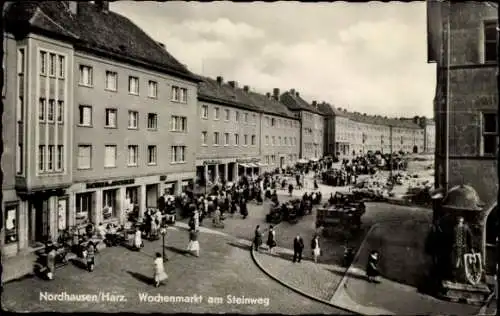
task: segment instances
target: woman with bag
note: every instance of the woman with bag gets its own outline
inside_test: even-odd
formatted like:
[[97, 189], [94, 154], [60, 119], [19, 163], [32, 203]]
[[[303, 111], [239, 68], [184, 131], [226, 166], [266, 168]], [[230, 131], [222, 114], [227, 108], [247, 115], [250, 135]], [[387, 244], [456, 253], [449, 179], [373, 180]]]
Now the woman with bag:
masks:
[[164, 262], [162, 256], [159, 252], [156, 252], [156, 257], [154, 261], [154, 275], [155, 287], [159, 287], [159, 286], [163, 280], [164, 281], [168, 279], [168, 275], [166, 274], [164, 266]]
[[273, 248], [277, 246], [276, 238], [275, 236], [275, 232], [272, 225], [269, 230], [267, 244], [269, 248], [269, 252], [272, 253], [273, 253]]
[[311, 246], [314, 262], [317, 263], [317, 260], [318, 258], [321, 254], [321, 250], [319, 244], [319, 236], [316, 234], [313, 238], [311, 242]]

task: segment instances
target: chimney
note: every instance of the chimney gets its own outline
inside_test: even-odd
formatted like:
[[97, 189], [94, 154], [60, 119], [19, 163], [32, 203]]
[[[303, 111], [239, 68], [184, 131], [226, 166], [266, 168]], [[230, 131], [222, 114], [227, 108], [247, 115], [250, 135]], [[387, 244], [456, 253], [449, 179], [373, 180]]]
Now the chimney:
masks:
[[298, 91], [297, 93], [296, 91], [295, 96], [298, 97], [300, 96]]
[[217, 76], [217, 78], [216, 79], [219, 85], [222, 85], [223, 81], [223, 77], [221, 76]]
[[317, 108], [317, 101], [312, 101], [312, 106], [316, 108]]
[[109, 1], [95, 1], [95, 5], [96, 5], [98, 10], [102, 12], [109, 12]]
[[278, 88], [274, 88], [273, 91], [273, 98], [277, 101], [281, 100], [280, 99], [280, 89]]
[[77, 15], [78, 13], [78, 2], [76, 1], [68, 1], [68, 5], [70, 13], [74, 15]]
[[161, 43], [162, 42], [157, 42], [157, 44], [163, 48], [164, 50], [165, 48], [165, 44]]
[[249, 86], [247, 85], [246, 84], [243, 88], [243, 89], [245, 92], [249, 92]]
[[271, 97], [271, 93], [267, 92], [266, 95], [266, 96], [269, 100]]
[[293, 97], [295, 94], [295, 89], [291, 89], [290, 92], [292, 95]]
[[228, 83], [233, 89], [238, 88], [238, 83], [235, 81], [229, 81]]

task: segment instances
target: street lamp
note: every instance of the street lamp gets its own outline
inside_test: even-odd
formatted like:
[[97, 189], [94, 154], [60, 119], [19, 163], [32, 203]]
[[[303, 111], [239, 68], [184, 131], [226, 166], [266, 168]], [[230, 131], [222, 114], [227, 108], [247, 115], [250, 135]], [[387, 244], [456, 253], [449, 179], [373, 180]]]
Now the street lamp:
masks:
[[165, 238], [167, 231], [166, 227], [164, 226], [163, 225], [160, 229], [160, 233], [162, 236], [162, 253], [163, 261], [168, 261], [165, 254]]

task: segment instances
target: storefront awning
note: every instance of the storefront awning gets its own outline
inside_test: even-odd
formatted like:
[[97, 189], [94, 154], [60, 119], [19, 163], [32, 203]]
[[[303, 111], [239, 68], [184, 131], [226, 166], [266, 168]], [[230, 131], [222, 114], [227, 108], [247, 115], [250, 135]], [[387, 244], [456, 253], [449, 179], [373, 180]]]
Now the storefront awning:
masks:
[[257, 166], [262, 167], [263, 166], [267, 166], [267, 164], [259, 162], [258, 161]]
[[315, 162], [319, 161], [319, 159], [317, 158], [310, 158], [310, 161]]
[[247, 164], [249, 168], [253, 168], [258, 167], [255, 163], [249, 163]]
[[239, 163], [239, 166], [246, 168], [250, 167], [248, 165], [248, 164], [243, 163]]
[[304, 164], [309, 162], [305, 159], [300, 159], [296, 162], [299, 163]]

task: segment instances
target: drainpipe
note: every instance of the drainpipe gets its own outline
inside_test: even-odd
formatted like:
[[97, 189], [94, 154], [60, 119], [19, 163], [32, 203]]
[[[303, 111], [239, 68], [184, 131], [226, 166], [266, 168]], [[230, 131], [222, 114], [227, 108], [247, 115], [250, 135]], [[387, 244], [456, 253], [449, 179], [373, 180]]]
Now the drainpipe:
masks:
[[[497, 187], [497, 204], [495, 209], [497, 222], [496, 223], [497, 230], [496, 247], [496, 271], [495, 288], [495, 292], [497, 304], [497, 309], [499, 301], [498, 294], [500, 276], [500, 272], [498, 268], [498, 260], [500, 253], [500, 244], [499, 240], [500, 230], [500, 212], [498, 209], [498, 201], [500, 198], [500, 190], [498, 190], [498, 184]], [[499, 42], [500, 42], [498, 18], [500, 17], [500, 6], [496, 2], [497, 12], [497, 28], [496, 26], [497, 33], [497, 68], [496, 72], [497, 78], [497, 85], [500, 85], [500, 75], [499, 71], [500, 61], [500, 53]], [[500, 101], [497, 96], [497, 131], [500, 130], [500, 123], [498, 119], [500, 116]], [[498, 166], [500, 166], [500, 155], [497, 149], [497, 160], [498, 183], [500, 183], [500, 169]]]
[[447, 46], [446, 69], [446, 93], [445, 116], [445, 160], [444, 165], [445, 177], [443, 185], [445, 192], [447, 192], [449, 187], [449, 144], [450, 146], [449, 137], [449, 130], [450, 128], [449, 123], [450, 119], [449, 115], [450, 105], [450, 69], [451, 47], [450, 21], [451, 17], [451, 3], [452, 2], [448, 1], [448, 12], [447, 17], [446, 36]]

